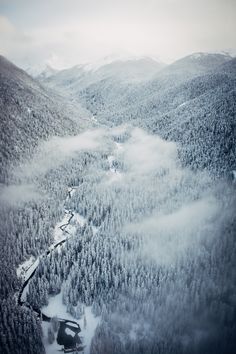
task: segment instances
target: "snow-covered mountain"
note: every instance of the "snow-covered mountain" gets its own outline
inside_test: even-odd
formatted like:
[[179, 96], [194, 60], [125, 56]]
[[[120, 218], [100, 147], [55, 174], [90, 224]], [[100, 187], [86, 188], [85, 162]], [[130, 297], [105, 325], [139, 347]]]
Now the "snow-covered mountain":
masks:
[[164, 67], [153, 58], [108, 58], [95, 64], [85, 64], [57, 72], [51, 71], [34, 79], [2, 57], [0, 58], [1, 178], [0, 193], [0, 291], [0, 352], [21, 354], [30, 353], [36, 354], [79, 351], [88, 354], [190, 354], [235, 354], [235, 262], [236, 198], [235, 194], [236, 158], [236, 59], [221, 53], [195, 53]]
[[64, 88], [64, 87], [68, 88], [69, 87], [74, 90], [82, 89], [87, 87], [90, 85], [103, 80], [110, 80], [122, 82], [126, 84], [137, 82], [148, 81], [158, 73], [165, 65], [159, 61], [152, 58], [146, 57], [125, 58], [109, 57], [94, 63], [84, 64], [77, 65], [71, 68], [59, 71], [58, 73], [54, 73], [51, 77], [38, 77], [44, 82], [52, 86]]
[[[183, 161], [189, 164], [192, 159], [194, 166], [207, 166], [215, 172], [223, 172], [234, 168], [235, 160], [228, 150], [231, 146], [235, 146], [234, 141], [233, 122], [234, 118], [235, 60], [230, 55], [221, 53], [194, 53], [162, 68], [154, 60], [145, 58], [127, 61], [114, 61], [93, 70], [91, 68], [87, 71], [81, 66], [62, 71], [42, 82], [52, 87], [61, 89], [70, 94], [71, 99], [79, 101], [101, 122], [113, 125], [129, 121], [147, 128], [151, 131], [160, 134], [164, 137], [179, 142], [183, 147]], [[143, 76], [142, 80], [132, 80], [131, 77], [139, 77], [139, 69]], [[198, 139], [206, 139], [205, 143], [197, 144]], [[212, 137], [203, 136], [204, 132]], [[217, 129], [222, 129], [220, 136]], [[227, 134], [229, 129], [233, 134]], [[194, 153], [194, 160], [190, 157]], [[216, 123], [220, 122], [221, 128]]]
[[39, 78], [37, 77], [44, 79], [49, 77], [57, 73], [59, 70], [54, 68], [48, 64], [41, 64], [43, 65], [31, 66], [27, 67], [25, 70], [28, 74], [34, 78]]
[[155, 57], [147, 56], [136, 56], [131, 54], [125, 53], [113, 53], [111, 54], [96, 60], [82, 64], [81, 65], [85, 70], [90, 71], [95, 71], [107, 65], [111, 64], [115, 62], [124, 62], [122, 63], [129, 62], [133, 62], [133, 63], [137, 61], [147, 60], [147, 61], [151, 60], [154, 62], [159, 63], [160, 67], [166, 65], [160, 61], [159, 58]]
[[[153, 57], [139, 56], [116, 55], [112, 55], [103, 58], [97, 61], [93, 62], [83, 65], [84, 70], [94, 72], [98, 70], [104, 69], [104, 76], [106, 71], [111, 75], [115, 76], [120, 74], [120, 79], [135, 80], [144, 80], [148, 78], [153, 75], [165, 66], [161, 61]], [[145, 79], [145, 74], [147, 76]]]
[[[34, 79], [25, 72], [11, 63], [5, 58], [0, 56], [0, 91], [1, 95], [0, 104], [0, 126], [1, 136], [0, 142], [1, 166], [1, 182], [4, 182], [7, 177], [7, 171], [11, 162], [15, 163], [20, 160], [23, 156], [30, 154], [41, 139], [45, 139], [51, 135], [64, 135], [78, 130], [78, 126], [75, 120], [75, 115], [78, 123], [82, 115], [80, 111], [69, 107], [63, 100], [53, 93], [48, 91], [44, 88]], [[81, 126], [84, 124], [81, 119]]]
[[167, 73], [168, 71], [179, 73], [183, 76], [183, 74], [187, 76], [191, 76], [193, 74], [203, 74], [207, 71], [216, 69], [220, 65], [225, 63], [231, 60], [233, 58], [229, 54], [223, 53], [213, 53], [197, 52], [199, 53], [194, 53], [178, 60], [168, 66]]

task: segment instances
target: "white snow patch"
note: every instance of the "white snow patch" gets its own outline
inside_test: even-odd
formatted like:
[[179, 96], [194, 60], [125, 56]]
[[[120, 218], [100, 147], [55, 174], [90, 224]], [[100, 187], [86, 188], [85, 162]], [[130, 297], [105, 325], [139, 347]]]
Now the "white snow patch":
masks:
[[43, 307], [41, 309], [44, 314], [50, 317], [56, 317], [61, 318], [66, 320], [70, 320], [74, 321], [75, 320], [68, 312], [67, 314], [66, 305], [63, 304], [62, 299], [62, 293], [60, 292], [59, 294], [53, 297], [50, 297], [49, 300], [48, 305]]
[[35, 261], [35, 259], [32, 255], [30, 258], [19, 265], [16, 270], [17, 276], [17, 277], [21, 277], [25, 278], [25, 275], [26, 273], [33, 264]]
[[[43, 343], [45, 348], [46, 354], [58, 354], [59, 351], [62, 351], [63, 353], [63, 346], [58, 345], [58, 344], [55, 337], [55, 339], [53, 343], [51, 344], [48, 343], [48, 330], [51, 326], [51, 323], [49, 322], [42, 322], [43, 338]], [[55, 336], [56, 338], [56, 335]]]
[[[91, 306], [87, 306], [86, 308], [85, 306], [85, 314], [79, 322], [82, 330], [81, 335], [83, 338], [83, 342], [86, 346], [84, 350], [84, 354], [89, 354], [90, 352], [90, 348], [92, 339], [94, 335], [96, 328], [100, 321], [100, 317], [95, 317], [93, 313], [92, 312], [92, 308]], [[84, 321], [86, 318], [86, 328], [84, 328]]]
[[73, 338], [75, 334], [70, 328], [66, 328], [65, 331], [65, 333], [72, 336]]

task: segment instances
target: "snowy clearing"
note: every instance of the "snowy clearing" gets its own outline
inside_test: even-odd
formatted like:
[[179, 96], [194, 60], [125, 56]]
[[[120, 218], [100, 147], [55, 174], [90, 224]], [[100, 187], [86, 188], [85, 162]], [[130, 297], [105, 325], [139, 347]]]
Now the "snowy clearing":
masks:
[[[84, 315], [78, 320], [69, 314], [66, 309], [66, 305], [63, 304], [62, 299], [62, 293], [55, 296], [50, 298], [48, 305], [43, 307], [42, 310], [43, 313], [50, 317], [55, 317], [62, 318], [68, 320], [75, 321], [80, 324], [81, 330], [80, 334], [83, 339], [83, 345], [87, 345], [84, 350], [84, 354], [89, 354], [90, 350], [91, 341], [94, 335], [96, 328], [100, 321], [100, 317], [95, 317], [92, 311], [91, 306], [85, 306], [84, 311]], [[57, 353], [61, 346], [57, 344], [55, 339], [54, 344], [49, 344], [47, 339], [48, 333], [48, 328], [50, 324], [43, 322], [42, 327], [44, 335], [44, 339], [45, 349], [47, 354], [52, 354]]]

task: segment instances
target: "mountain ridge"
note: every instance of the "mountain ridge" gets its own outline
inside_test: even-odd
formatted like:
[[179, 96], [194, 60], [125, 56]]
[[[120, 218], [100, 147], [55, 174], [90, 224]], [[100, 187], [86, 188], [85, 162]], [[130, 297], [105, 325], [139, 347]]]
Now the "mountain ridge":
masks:
[[0, 117], [1, 141], [0, 145], [1, 171], [1, 182], [5, 182], [8, 178], [8, 173], [11, 163], [16, 163], [20, 161], [22, 157], [29, 156], [40, 140], [45, 140], [51, 135], [57, 135], [74, 134], [78, 129], [78, 125], [57, 96], [52, 94], [35, 79], [2, 56], [0, 58]]
[[[163, 138], [181, 143], [182, 147], [181, 151], [183, 162], [189, 164], [195, 168], [210, 168], [215, 175], [223, 174], [235, 167], [235, 160], [230, 152], [231, 147], [235, 145], [235, 139], [233, 135], [235, 130], [234, 117], [235, 112], [234, 95], [236, 84], [235, 80], [236, 68], [236, 59], [227, 54], [207, 53], [196, 53], [180, 59], [157, 72], [149, 80], [138, 82], [120, 81], [119, 75], [103, 77], [97, 76], [97, 73], [90, 73], [91, 79], [83, 81], [83, 76], [76, 77], [70, 70], [63, 73], [63, 80], [56, 80], [60, 73], [43, 82], [55, 88], [60, 87], [63, 91], [68, 91], [73, 99], [79, 101], [102, 123], [113, 125], [129, 122], [144, 127], [150, 131], [160, 134]], [[210, 132], [213, 126], [224, 126], [223, 130], [211, 135], [212, 143], [205, 145], [189, 144], [193, 133], [195, 140], [200, 139], [201, 131], [205, 121], [205, 126]], [[189, 121], [180, 130], [182, 113], [184, 122]], [[209, 142], [209, 137], [205, 136], [205, 140]], [[232, 129], [231, 135], [228, 129]], [[205, 103], [208, 98], [209, 104]], [[216, 140], [220, 139], [219, 145]], [[222, 112], [220, 106], [222, 102]], [[199, 162], [194, 163], [194, 159]]]

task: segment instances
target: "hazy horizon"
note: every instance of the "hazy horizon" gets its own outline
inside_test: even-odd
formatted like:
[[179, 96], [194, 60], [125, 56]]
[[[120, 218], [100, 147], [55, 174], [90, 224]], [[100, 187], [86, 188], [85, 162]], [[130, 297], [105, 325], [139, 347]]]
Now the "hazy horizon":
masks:
[[89, 63], [112, 54], [154, 57], [167, 64], [195, 52], [208, 52], [231, 51], [235, 54], [235, 33], [236, 29], [235, 20], [236, 2], [232, 0], [209, 0], [205, 1], [187, 0], [130, 0], [126, 1], [104, 0], [99, 1], [91, 0], [84, 1], [80, 0], [56, 0], [35, 2], [28, 0], [0, 0], [0, 34], [1, 38], [0, 53], [21, 67], [34, 66], [48, 64], [55, 68], [60, 69], [83, 63]]

